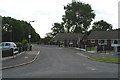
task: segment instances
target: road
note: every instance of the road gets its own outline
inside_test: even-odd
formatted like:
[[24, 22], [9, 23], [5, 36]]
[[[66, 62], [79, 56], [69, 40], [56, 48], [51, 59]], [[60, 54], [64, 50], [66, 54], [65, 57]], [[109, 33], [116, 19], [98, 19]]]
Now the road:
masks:
[[91, 60], [77, 54], [81, 52], [79, 51], [74, 49], [68, 48], [61, 48], [56, 46], [34, 45], [33, 46], [33, 47], [35, 51], [39, 51], [40, 49], [40, 54], [35, 62], [30, 64], [14, 68], [8, 69], [2, 71], [3, 75], [1, 76], [4, 78], [117, 78], [118, 76], [118, 66], [117, 64], [109, 63], [100, 62]]

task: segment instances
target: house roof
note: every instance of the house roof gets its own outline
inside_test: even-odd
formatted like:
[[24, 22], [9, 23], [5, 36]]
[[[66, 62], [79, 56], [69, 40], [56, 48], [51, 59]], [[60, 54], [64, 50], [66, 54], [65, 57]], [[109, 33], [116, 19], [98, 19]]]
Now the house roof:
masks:
[[95, 31], [91, 32], [91, 33], [88, 37], [88, 39], [120, 39], [120, 31]]
[[54, 40], [78, 40], [79, 38], [82, 39], [84, 35], [85, 34], [77, 33], [60, 33], [56, 35], [53, 39]]

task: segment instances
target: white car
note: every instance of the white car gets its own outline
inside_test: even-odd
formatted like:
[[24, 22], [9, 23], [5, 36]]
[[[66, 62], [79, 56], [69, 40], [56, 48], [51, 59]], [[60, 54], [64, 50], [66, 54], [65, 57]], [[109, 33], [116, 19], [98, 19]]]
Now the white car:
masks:
[[15, 43], [13, 42], [3, 42], [1, 43], [0, 44], [0, 48], [2, 48], [2, 51], [7, 50], [13, 49], [13, 54], [17, 54], [18, 53], [18, 49]]

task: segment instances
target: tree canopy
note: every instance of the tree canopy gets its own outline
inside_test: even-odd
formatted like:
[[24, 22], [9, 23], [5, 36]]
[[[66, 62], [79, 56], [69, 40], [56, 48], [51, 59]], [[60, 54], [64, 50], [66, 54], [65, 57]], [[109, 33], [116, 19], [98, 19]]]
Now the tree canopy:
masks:
[[105, 31], [112, 30], [112, 25], [103, 20], [99, 20], [101, 21], [94, 22], [92, 27], [92, 31]]
[[51, 28], [52, 32], [51, 34], [54, 36], [58, 33], [63, 33], [64, 31], [64, 26], [62, 24], [58, 23], [54, 23], [53, 27]]
[[39, 41], [40, 37], [39, 34], [37, 34], [35, 30], [30, 24], [25, 21], [16, 20], [16, 19], [9, 17], [2, 17], [2, 41], [7, 41], [20, 42], [25, 39], [28, 40], [29, 30], [30, 27], [31, 34], [32, 36], [31, 41], [34, 42]]
[[88, 4], [87, 4], [80, 2], [74, 2], [70, 3], [66, 6], [64, 6], [65, 14], [66, 15], [63, 15], [62, 19], [66, 28], [67, 28], [67, 32], [76, 32], [74, 33], [78, 32], [83, 33], [87, 31], [90, 25], [92, 20], [95, 18], [95, 14], [90, 5]]

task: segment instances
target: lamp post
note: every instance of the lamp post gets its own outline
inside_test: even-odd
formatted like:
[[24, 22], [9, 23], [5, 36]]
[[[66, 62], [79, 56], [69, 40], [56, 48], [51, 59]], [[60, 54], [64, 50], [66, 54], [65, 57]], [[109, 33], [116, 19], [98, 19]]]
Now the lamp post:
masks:
[[[30, 41], [31, 37], [31, 33], [30, 28], [29, 26], [29, 36], [28, 34], [29, 41], [29, 45], [31, 41], [31, 39]], [[30, 23], [31, 22], [36, 22], [34, 21], [29, 21], [29, 25]]]
[[[30, 38], [31, 40], [31, 34], [30, 27], [29, 25], [29, 34], [28, 36], [29, 40], [29, 49], [31, 52], [31, 43], [30, 45], [31, 41]], [[30, 22], [36, 22], [34, 21], [29, 21], [29, 23], [30, 25]]]

